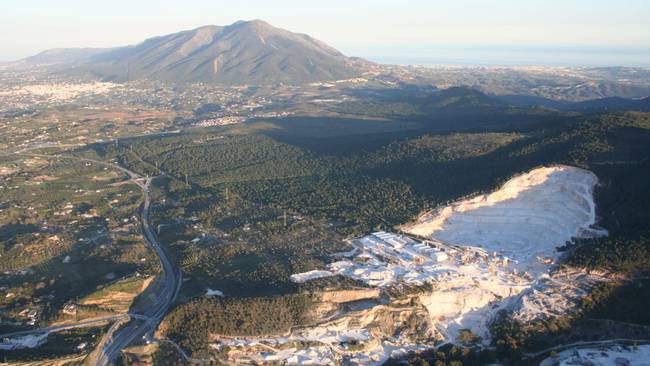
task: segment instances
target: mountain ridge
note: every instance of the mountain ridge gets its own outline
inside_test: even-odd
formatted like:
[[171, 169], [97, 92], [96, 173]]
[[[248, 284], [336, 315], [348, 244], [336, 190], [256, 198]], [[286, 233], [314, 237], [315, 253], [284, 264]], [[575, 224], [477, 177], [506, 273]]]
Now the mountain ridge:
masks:
[[91, 61], [96, 56], [114, 50], [114, 48], [104, 48], [83, 47], [79, 48], [55, 48], [46, 50], [32, 56], [17, 61], [28, 64], [65, 64], [85, 62]]
[[564, 111], [570, 111], [584, 113], [602, 113], [628, 111], [650, 111], [650, 97], [638, 98], [610, 97], [590, 99], [578, 102], [565, 101], [526, 95], [506, 95], [504, 96], [493, 96], [496, 98], [517, 107], [524, 107], [539, 106]]
[[[99, 49], [66, 49], [65, 54], [70, 57], [59, 57], [59, 63], [83, 63], [79, 70], [89, 72], [102, 80], [121, 82], [136, 79], [151, 79], [173, 82], [197, 82], [221, 84], [303, 84], [312, 82], [344, 79], [359, 76], [363, 70], [360, 61], [346, 56], [332, 47], [308, 35], [277, 28], [261, 20], [237, 21], [227, 26], [207, 25], [189, 30], [148, 38], [139, 44], [103, 50]], [[53, 49], [27, 59], [36, 62], [46, 58], [48, 53], [56, 53]]]

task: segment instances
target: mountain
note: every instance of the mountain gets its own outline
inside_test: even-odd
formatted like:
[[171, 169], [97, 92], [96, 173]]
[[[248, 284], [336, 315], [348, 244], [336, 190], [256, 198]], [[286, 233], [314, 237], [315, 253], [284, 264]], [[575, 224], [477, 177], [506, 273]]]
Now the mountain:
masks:
[[121, 81], [146, 78], [174, 82], [195, 82], [237, 84], [271, 84], [280, 83], [299, 84], [319, 81], [343, 79], [358, 76], [361, 72], [360, 62], [348, 57], [331, 47], [307, 35], [294, 33], [274, 27], [260, 20], [240, 21], [226, 27], [210, 25], [191, 30], [148, 39], [138, 45], [119, 48], [93, 55], [83, 68], [104, 80]]
[[45, 51], [30, 57], [26, 58], [20, 61], [29, 64], [68, 64], [83, 63], [91, 61], [95, 56], [109, 52], [114, 49], [108, 48], [58, 48]]

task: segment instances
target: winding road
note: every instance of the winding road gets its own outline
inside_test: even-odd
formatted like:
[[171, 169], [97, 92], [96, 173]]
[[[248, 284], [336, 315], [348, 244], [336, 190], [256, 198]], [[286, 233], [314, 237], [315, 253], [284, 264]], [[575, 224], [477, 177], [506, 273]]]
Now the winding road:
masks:
[[156, 253], [162, 265], [164, 281], [162, 289], [154, 302], [142, 315], [146, 319], [132, 319], [129, 323], [118, 329], [111, 329], [108, 334], [109, 339], [103, 340], [98, 351], [96, 365], [108, 365], [118, 356], [120, 351], [131, 344], [136, 339], [143, 336], [147, 339], [153, 338], [153, 334], [165, 313], [178, 294], [181, 283], [181, 274], [180, 269], [174, 266], [169, 260], [161, 246], [155, 233], [151, 228], [149, 220], [150, 212], [150, 186], [152, 179], [148, 177], [142, 184], [142, 178], [133, 172], [119, 166], [115, 166], [130, 176], [143, 191], [144, 201], [141, 219], [143, 235], [148, 244]]
[[[161, 279], [162, 283], [157, 286], [158, 293], [149, 295], [153, 297], [151, 303], [140, 313], [133, 311], [116, 317], [91, 319], [78, 323], [66, 325], [62, 327], [53, 327], [21, 332], [17, 335], [41, 333], [86, 326], [103, 321], [120, 320], [115, 322], [96, 349], [95, 365], [110, 365], [119, 355], [122, 350], [130, 345], [139, 338], [148, 340], [153, 338], [153, 333], [180, 291], [182, 275], [180, 269], [171, 262], [162, 248], [155, 233], [150, 227], [150, 207], [151, 203], [150, 188], [153, 178], [143, 177], [132, 171], [113, 163], [97, 160], [67, 155], [51, 155], [16, 152], [18, 154], [47, 158], [70, 159], [97, 164], [121, 171], [142, 190], [144, 200], [141, 215], [141, 223], [144, 239], [157, 255], [162, 267]], [[7, 334], [2, 337], [11, 336]]]
[[150, 207], [151, 203], [150, 186], [153, 178], [144, 178], [132, 171], [115, 164], [92, 159], [67, 156], [59, 156], [104, 165], [119, 170], [128, 175], [131, 180], [136, 183], [143, 193], [144, 201], [141, 216], [141, 224], [144, 238], [149, 246], [154, 250], [160, 261], [163, 269], [162, 273], [163, 285], [155, 300], [143, 313], [132, 315], [130, 322], [123, 326], [120, 322], [115, 323], [98, 347], [96, 365], [109, 365], [119, 354], [121, 350], [127, 347], [138, 338], [151, 339], [155, 330], [180, 290], [181, 280], [181, 270], [173, 265], [162, 248], [155, 233], [151, 228], [150, 221]]

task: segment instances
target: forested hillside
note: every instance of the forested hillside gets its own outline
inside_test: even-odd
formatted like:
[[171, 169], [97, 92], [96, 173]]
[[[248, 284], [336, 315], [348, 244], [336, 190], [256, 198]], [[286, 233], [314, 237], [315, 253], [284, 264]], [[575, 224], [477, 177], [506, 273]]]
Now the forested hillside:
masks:
[[[298, 288], [288, 280], [288, 274], [321, 267], [329, 261], [329, 255], [347, 248], [342, 238], [382, 228], [389, 229], [411, 220], [422, 211], [462, 197], [493, 189], [512, 176], [537, 166], [559, 163], [582, 167], [593, 171], [601, 179], [596, 194], [600, 224], [611, 232], [609, 238], [585, 240], [569, 251], [568, 262], [593, 268], [606, 268], [632, 274], [647, 271], [648, 231], [650, 196], [647, 192], [650, 150], [650, 116], [641, 112], [583, 117], [567, 117], [563, 122], [509, 129], [502, 128], [440, 133], [424, 124], [417, 128], [394, 130], [387, 124], [385, 132], [377, 132], [377, 125], [350, 124], [354, 134], [348, 134], [344, 123], [323, 137], [316, 132], [306, 136], [300, 125], [328, 122], [305, 120], [268, 122], [160, 138], [138, 138], [114, 144], [95, 145], [93, 154], [117, 159], [128, 167], [150, 174], [166, 174], [156, 184], [167, 199], [157, 205], [155, 220], [161, 224], [175, 224], [173, 231], [161, 230], [161, 237], [180, 262], [190, 281], [183, 289], [187, 300], [201, 293], [208, 285], [218, 287], [231, 296], [271, 295], [296, 292]], [[188, 243], [197, 231], [182, 218], [191, 218], [210, 235], [198, 245]], [[205, 331], [205, 323], [171, 323], [195, 328], [183, 330], [183, 334]], [[598, 299], [600, 312], [608, 313], [605, 297]], [[226, 325], [217, 322], [206, 329], [214, 331]], [[201, 308], [219, 310], [208, 303], [196, 303]], [[631, 297], [628, 302], [641, 304], [643, 297]], [[504, 353], [513, 351], [504, 344]], [[373, 133], [363, 134], [364, 127]]]

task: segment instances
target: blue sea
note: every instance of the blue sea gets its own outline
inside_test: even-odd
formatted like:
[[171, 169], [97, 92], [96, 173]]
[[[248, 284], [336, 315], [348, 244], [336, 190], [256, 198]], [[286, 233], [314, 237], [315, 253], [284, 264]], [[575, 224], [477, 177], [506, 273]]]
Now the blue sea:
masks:
[[614, 66], [637, 67], [650, 67], [650, 48], [625, 48], [543, 47], [537, 48], [529, 47], [512, 47], [430, 46], [410, 47], [400, 46], [398, 47], [360, 47], [347, 49], [345, 53], [351, 56], [356, 56], [380, 63], [403, 65], [445, 66], [545, 66], [568, 67], [601, 67]]

